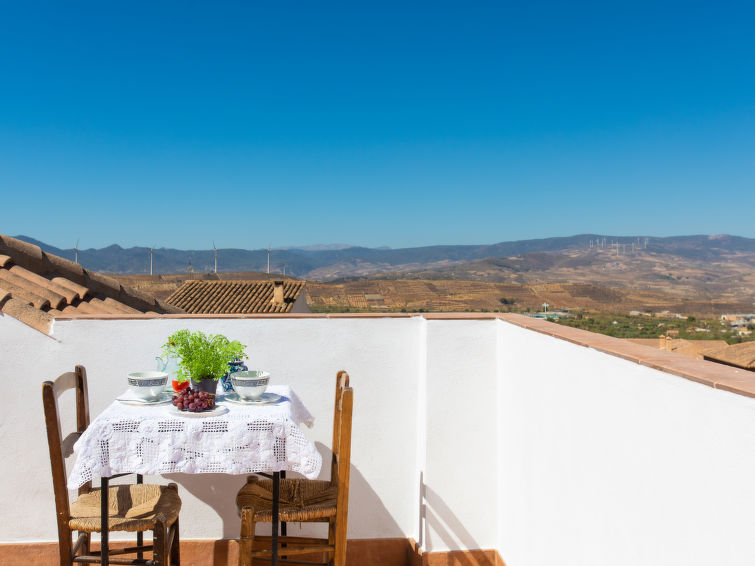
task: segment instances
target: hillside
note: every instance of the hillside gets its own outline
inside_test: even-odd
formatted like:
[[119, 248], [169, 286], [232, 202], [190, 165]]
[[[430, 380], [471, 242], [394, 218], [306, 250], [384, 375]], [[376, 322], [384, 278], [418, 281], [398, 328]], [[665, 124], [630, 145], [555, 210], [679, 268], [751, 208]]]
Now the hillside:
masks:
[[[752, 303], [735, 299], [704, 301], [680, 298], [666, 293], [612, 288], [588, 283], [549, 283], [529, 284], [451, 280], [413, 280], [362, 279], [337, 283], [307, 282], [307, 299], [314, 312], [409, 312], [510, 311], [515, 312], [540, 310], [543, 303], [548, 303], [552, 309], [572, 309], [599, 312], [628, 312], [634, 310], [668, 311], [704, 315], [715, 315], [727, 312], [748, 312], [753, 310]], [[187, 279], [186, 275], [149, 276], [145, 275], [115, 275], [123, 284], [165, 299]], [[193, 279], [220, 279], [227, 280], [266, 279], [268, 275], [256, 272], [239, 272], [223, 274], [194, 274]]]
[[[686, 236], [659, 238], [603, 236], [586, 234], [577, 236], [504, 242], [489, 245], [437, 246], [397, 249], [380, 249], [357, 247], [334, 249], [274, 249], [271, 255], [271, 266], [274, 271], [287, 273], [296, 277], [325, 281], [348, 277], [363, 277], [391, 272], [398, 275], [415, 274], [425, 271], [439, 272], [438, 277], [445, 278], [443, 271], [461, 264], [489, 259], [518, 262], [518, 256], [541, 253], [548, 254], [543, 261], [561, 256], [567, 259], [563, 267], [569, 267], [568, 257], [573, 259], [572, 267], [583, 267], [582, 262], [593, 251], [599, 263], [610, 259], [617, 251], [609, 245], [615, 241], [622, 253], [657, 258], [663, 263], [670, 261], [693, 264], [723, 262], [738, 259], [755, 266], [755, 240], [733, 236]], [[105, 248], [79, 250], [79, 262], [86, 268], [105, 272], [127, 274], [146, 274], [149, 269], [149, 248], [140, 247], [124, 248], [113, 244]], [[182, 250], [155, 248], [153, 254], [153, 273], [185, 273], [190, 265], [195, 272], [210, 272], [214, 259], [213, 250]], [[265, 250], [218, 249], [219, 272], [265, 271], [267, 258]], [[37, 244], [44, 250], [71, 259], [75, 256], [72, 249], [62, 250], [23, 236], [18, 238]], [[589, 247], [599, 240], [607, 242], [605, 248]], [[633, 244], [637, 249], [631, 252]]]
[[621, 254], [605, 249], [570, 250], [559, 253], [534, 253], [508, 258], [492, 258], [433, 269], [428, 269], [390, 274], [396, 277], [418, 279], [450, 279], [514, 283], [526, 285], [546, 283], [591, 283], [614, 289], [666, 297], [671, 301], [701, 302], [721, 302], [749, 304], [748, 310], [753, 310], [752, 304], [755, 299], [755, 253], [720, 250], [713, 259], [709, 250], [705, 253], [676, 253], [642, 250]]
[[307, 282], [307, 296], [313, 310], [317, 312], [368, 311], [427, 311], [431, 312], [454, 311], [538, 311], [543, 303], [548, 303], [552, 309], [588, 310], [598, 312], [628, 312], [633, 310], [661, 312], [665, 310], [703, 315], [715, 315], [726, 312], [749, 312], [753, 310], [753, 302], [730, 299], [701, 301], [694, 297], [684, 298], [661, 292], [618, 289], [587, 283], [549, 283], [529, 284], [452, 280], [403, 280], [372, 279], [333, 283]]
[[[271, 259], [272, 270], [308, 280], [308, 295], [314, 310], [464, 310], [535, 309], [545, 301], [554, 307], [619, 311], [654, 309], [706, 314], [726, 312], [752, 312], [755, 308], [755, 240], [731, 236], [687, 236], [668, 238], [615, 238], [585, 235], [522, 241], [480, 246], [439, 246], [393, 250], [337, 246], [333, 249], [304, 249], [274, 250]], [[109, 247], [98, 250], [79, 250], [79, 260], [84, 266], [119, 275], [124, 283], [149, 292], [160, 298], [168, 297], [186, 278], [263, 279], [267, 258], [265, 250], [218, 250], [219, 274], [209, 273], [213, 251], [154, 250], [153, 262], [157, 273], [173, 269], [173, 275], [145, 275], [149, 258], [146, 248]], [[72, 251], [47, 247], [53, 253], [72, 257]], [[194, 272], [186, 273], [190, 264]]]

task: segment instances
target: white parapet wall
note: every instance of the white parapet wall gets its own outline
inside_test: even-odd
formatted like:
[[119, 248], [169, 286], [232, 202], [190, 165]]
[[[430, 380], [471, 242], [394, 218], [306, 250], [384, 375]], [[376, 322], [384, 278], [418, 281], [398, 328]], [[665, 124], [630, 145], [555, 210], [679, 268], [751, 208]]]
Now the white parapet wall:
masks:
[[[427, 551], [486, 548], [498, 550], [508, 566], [662, 564], [755, 564], [755, 546], [750, 541], [755, 505], [755, 399], [722, 391], [577, 344], [524, 328], [515, 319], [422, 317], [313, 317], [80, 319], [56, 321], [51, 338], [7, 316], [0, 316], [0, 375], [5, 391], [0, 400], [0, 500], [1, 542], [56, 541], [55, 515], [41, 402], [41, 383], [81, 363], [88, 369], [91, 412], [94, 416], [126, 389], [126, 372], [155, 367], [155, 358], [169, 333], [181, 328], [224, 334], [248, 345], [249, 367], [270, 370], [274, 382], [290, 384], [317, 419], [313, 428], [304, 430], [325, 456], [323, 478], [328, 472], [335, 374], [342, 368], [350, 373], [355, 394], [349, 526], [349, 538], [414, 538]], [[182, 499], [182, 537], [186, 539], [238, 538], [239, 522], [233, 501], [243, 476], [175, 474], [146, 480], [178, 483]], [[33, 510], [19, 522], [17, 509]]]
[[755, 521], [755, 400], [694, 382], [592, 349], [504, 323], [499, 326], [499, 448], [498, 547], [507, 566], [668, 565], [700, 566], [755, 565], [755, 546], [752, 536]]
[[[2, 500], [0, 518], [16, 517], [15, 508], [35, 509], [35, 518], [27, 524], [5, 520], [4, 542], [56, 539], [55, 517], [41, 402], [41, 382], [81, 364], [87, 367], [91, 412], [94, 417], [127, 388], [126, 372], [155, 368], [155, 358], [169, 334], [181, 328], [224, 334], [247, 345], [249, 368], [263, 368], [272, 374], [272, 382], [290, 384], [316, 418], [314, 428], [304, 430], [324, 454], [323, 477], [329, 477], [329, 450], [332, 438], [333, 393], [336, 373], [342, 369], [349, 371], [355, 391], [351, 485], [350, 536], [361, 538], [404, 537], [416, 527], [416, 498], [417, 376], [422, 348], [418, 342], [424, 319], [335, 319], [317, 318], [80, 320], [56, 321], [53, 339], [6, 317], [0, 319], [0, 339], [3, 345], [0, 374], [10, 394], [0, 398], [3, 450], [13, 448], [14, 459], [0, 459]], [[235, 494], [245, 480], [241, 476], [172, 474], [169, 478], [146, 478], [146, 481], [177, 481], [183, 501], [182, 537], [188, 539], [238, 538], [240, 524], [235, 510]]]
[[423, 505], [421, 512], [424, 517], [423, 546], [429, 551], [464, 549], [491, 549], [496, 547], [497, 449], [497, 342], [496, 338], [497, 320], [428, 320], [427, 353], [426, 420], [425, 426], [426, 446]]

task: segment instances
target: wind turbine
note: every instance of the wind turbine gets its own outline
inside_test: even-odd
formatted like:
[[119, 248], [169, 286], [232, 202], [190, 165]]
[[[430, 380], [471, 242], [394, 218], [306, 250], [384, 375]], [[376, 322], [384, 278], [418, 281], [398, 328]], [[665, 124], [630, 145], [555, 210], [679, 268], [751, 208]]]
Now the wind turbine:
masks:
[[267, 255], [267, 273], [269, 276], [270, 272], [270, 257], [271, 249], [271, 245], [270, 243], [267, 249], [266, 247]]
[[217, 273], [217, 249], [213, 240], [214, 259], [214, 273]]
[[153, 274], [153, 247], [152, 247], [149, 248], [150, 269], [150, 276], [154, 275]]
[[76, 244], [74, 248], [75, 254], [75, 263], [79, 264], [78, 263], [78, 251], [79, 251], [78, 247], [80, 239], [78, 237], [77, 240]]

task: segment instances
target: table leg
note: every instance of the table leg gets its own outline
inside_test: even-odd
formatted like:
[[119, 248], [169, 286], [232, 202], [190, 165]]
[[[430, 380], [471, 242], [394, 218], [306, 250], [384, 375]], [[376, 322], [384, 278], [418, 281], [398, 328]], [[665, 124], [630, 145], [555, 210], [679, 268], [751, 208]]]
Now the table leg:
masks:
[[[138, 530], [137, 535], [137, 546], [140, 547], [143, 545], [143, 532]], [[138, 485], [143, 484], [143, 475], [137, 473], [136, 478], [136, 484]], [[137, 553], [137, 559], [142, 561], [143, 557], [143, 550], [138, 550]]]
[[109, 523], [108, 519], [109, 515], [109, 477], [103, 477], [100, 484], [101, 490], [101, 566], [108, 566], [109, 562]]
[[277, 566], [278, 562], [278, 540], [279, 518], [279, 498], [280, 476], [280, 472], [275, 471], [272, 478], [273, 486], [272, 517], [272, 551], [271, 562], [272, 566]]
[[[285, 537], [287, 534], [287, 524], [284, 520], [284, 522], [281, 522], [280, 527], [281, 536]], [[280, 472], [280, 479], [286, 480], [286, 472], [285, 470]], [[281, 545], [285, 548], [286, 544]]]

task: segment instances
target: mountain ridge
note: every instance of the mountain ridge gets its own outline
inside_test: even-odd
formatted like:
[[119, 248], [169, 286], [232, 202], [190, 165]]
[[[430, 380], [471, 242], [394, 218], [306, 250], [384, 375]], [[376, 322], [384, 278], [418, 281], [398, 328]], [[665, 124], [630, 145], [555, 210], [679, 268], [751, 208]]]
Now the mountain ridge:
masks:
[[[619, 258], [631, 253], [647, 253], [661, 259], [665, 256], [680, 258], [692, 262], [728, 261], [732, 256], [745, 255], [745, 262], [755, 251], [755, 239], [731, 235], [689, 235], [664, 237], [579, 234], [579, 235], [499, 242], [494, 244], [464, 245], [441, 245], [391, 249], [354, 246], [335, 249], [274, 249], [271, 255], [271, 270], [279, 273], [285, 270], [287, 275], [325, 281], [354, 277], [367, 277], [388, 274], [399, 276], [420, 272], [447, 271], [450, 267], [486, 260], [500, 263], [501, 267], [523, 261], [518, 257], [524, 257], [529, 265], [538, 260], [542, 264], [537, 270], [547, 269], [547, 263], [576, 263], [575, 267], [587, 267], [584, 259], [566, 258], [592, 253], [602, 261], [610, 260], [613, 250]], [[122, 248], [118, 243], [99, 249], [78, 249], [78, 260], [84, 267], [98, 271], [123, 274], [149, 273], [149, 247]], [[182, 250], [167, 248], [156, 248], [152, 250], [153, 273], [186, 273], [190, 268], [196, 272], [210, 272], [214, 263], [214, 250]], [[265, 272], [267, 264], [267, 251], [232, 248], [217, 249], [219, 272], [251, 271]], [[37, 245], [44, 251], [70, 259], [74, 259], [74, 250], [57, 248], [28, 236], [16, 236], [22, 240]], [[527, 254], [555, 254], [566, 257], [561, 259]]]

